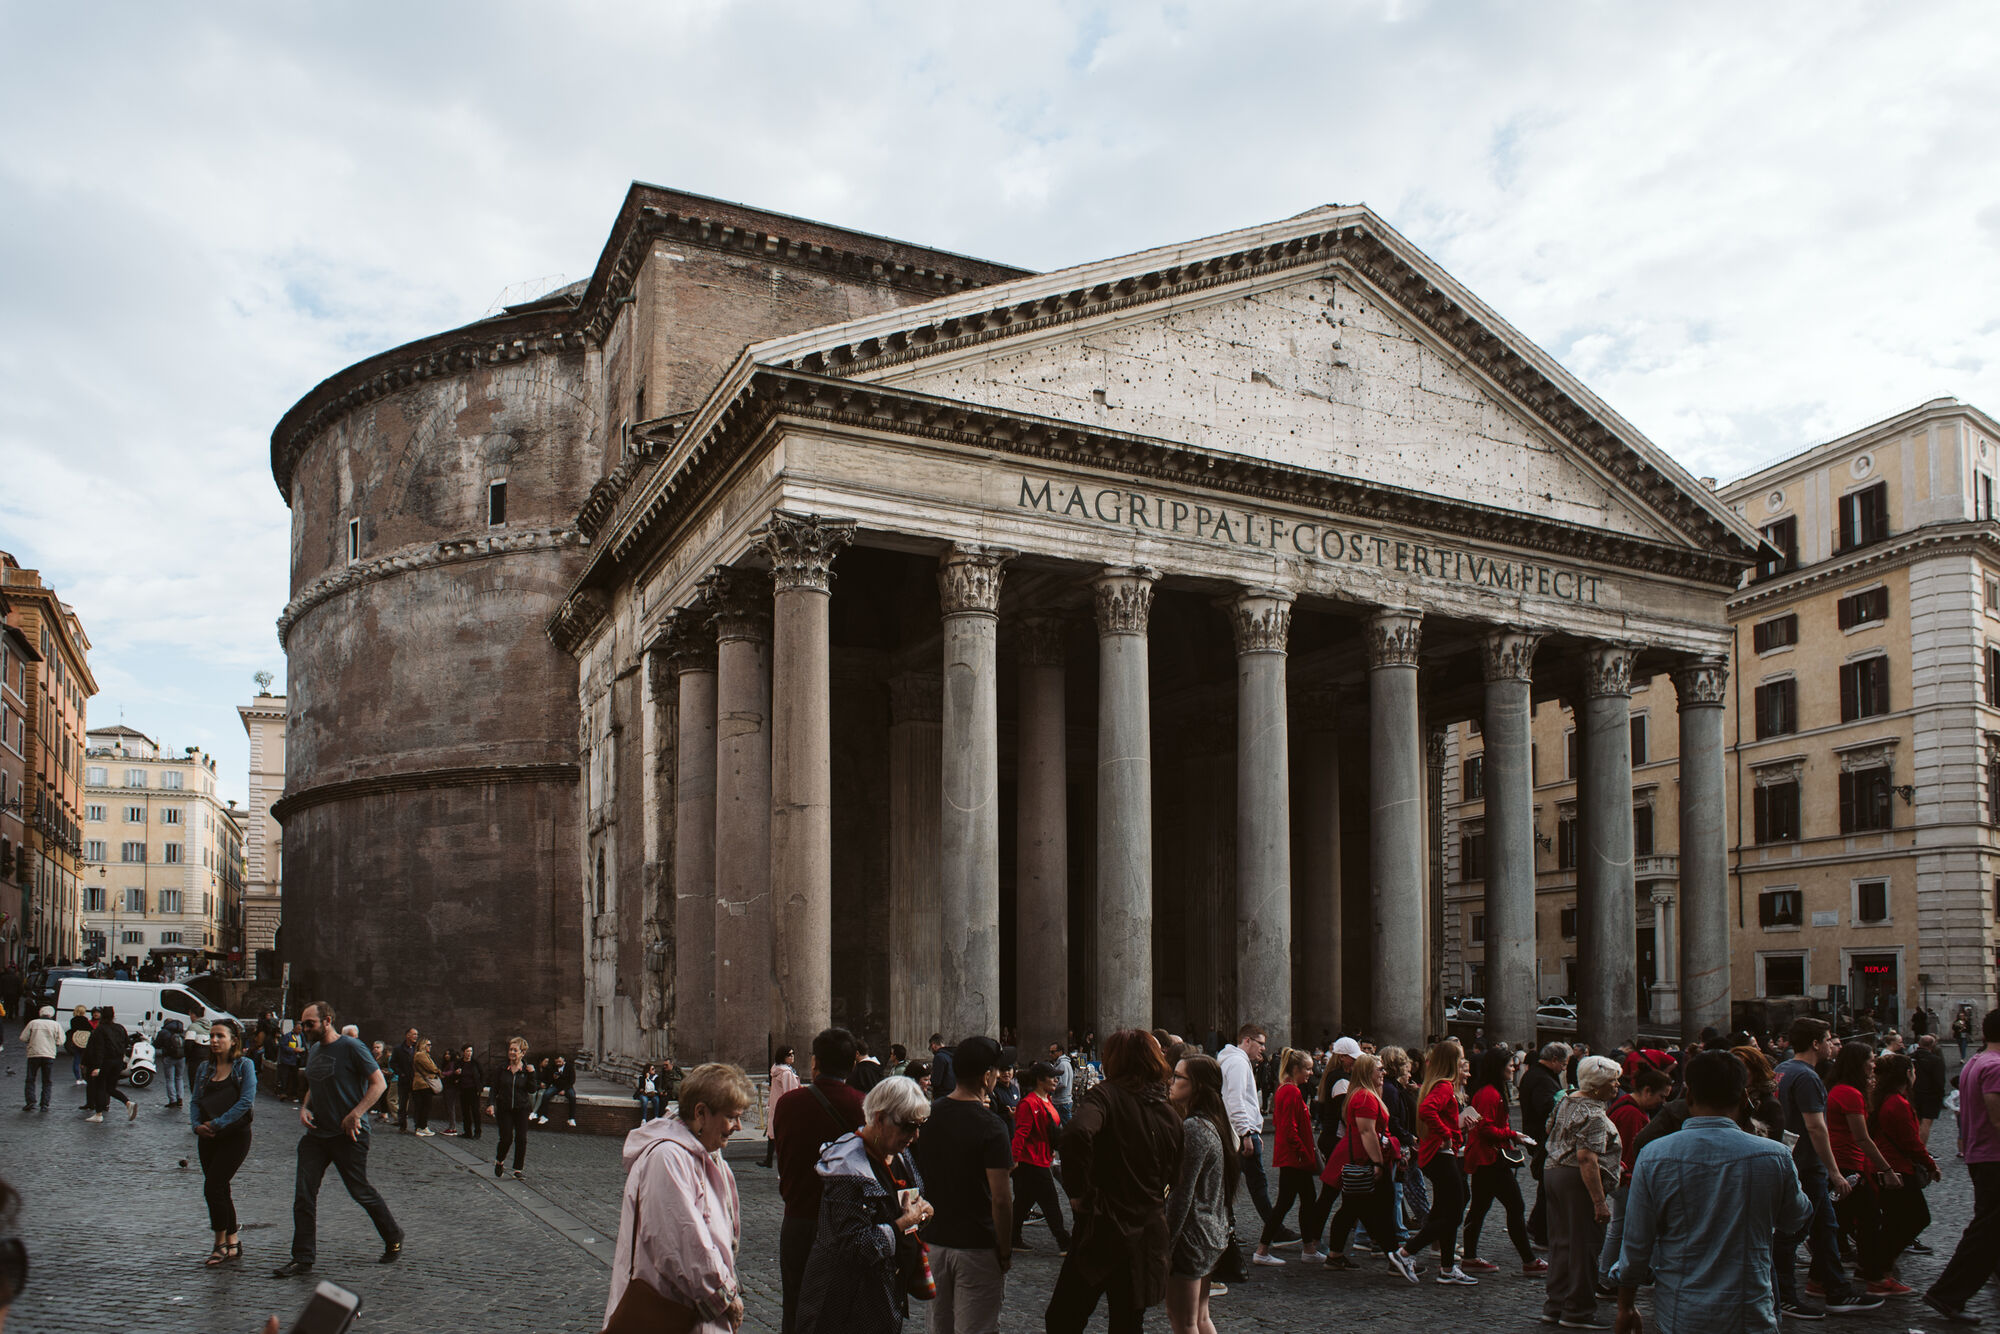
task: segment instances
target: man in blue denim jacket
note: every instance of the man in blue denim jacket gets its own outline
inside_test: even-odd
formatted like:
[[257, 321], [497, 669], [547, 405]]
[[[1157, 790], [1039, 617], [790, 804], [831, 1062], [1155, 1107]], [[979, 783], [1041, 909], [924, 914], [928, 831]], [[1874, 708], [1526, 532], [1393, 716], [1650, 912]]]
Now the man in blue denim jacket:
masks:
[[[1733, 1118], [1745, 1094], [1747, 1074], [1742, 1064], [1727, 1052], [1709, 1051], [1692, 1057], [1684, 1073], [1691, 1116], [1677, 1132], [1649, 1143], [1637, 1157], [1630, 1187], [1619, 1273], [1623, 1276], [1654, 1274], [1653, 1316], [1659, 1334], [1772, 1334], [1779, 1328], [1772, 1273], [1772, 1236], [1799, 1234], [1813, 1215], [1790, 1156], [1781, 1144], [1743, 1131]], [[1636, 1288], [1620, 1279], [1618, 1334], [1641, 1334], [1641, 1318], [1635, 1307]]]

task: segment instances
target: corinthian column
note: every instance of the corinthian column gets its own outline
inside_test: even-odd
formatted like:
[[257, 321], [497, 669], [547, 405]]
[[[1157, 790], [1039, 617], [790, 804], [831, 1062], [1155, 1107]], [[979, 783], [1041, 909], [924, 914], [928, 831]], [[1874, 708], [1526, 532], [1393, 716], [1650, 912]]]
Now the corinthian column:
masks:
[[1731, 981], [1725, 810], [1724, 707], [1728, 672], [1725, 663], [1708, 661], [1681, 668], [1672, 675], [1679, 698], [1680, 892], [1679, 970], [1681, 1028], [1686, 1038], [1697, 1038], [1703, 1026], [1730, 1028]]
[[997, 611], [1005, 561], [1013, 554], [1001, 549], [954, 545], [941, 561], [938, 578], [943, 613], [942, 774], [940, 905], [943, 922], [942, 978], [945, 1037], [951, 1043], [976, 1034], [997, 1037], [999, 1030], [999, 852], [997, 705]]
[[1373, 932], [1372, 1025], [1381, 1042], [1415, 1051], [1424, 1049], [1428, 961], [1426, 947], [1426, 760], [1418, 713], [1418, 658], [1423, 616], [1415, 610], [1384, 610], [1367, 622], [1370, 668], [1371, 908]]
[[1637, 650], [1627, 645], [1601, 645], [1586, 652], [1584, 659], [1584, 704], [1580, 724], [1583, 771], [1579, 795], [1580, 833], [1578, 900], [1580, 933], [1579, 1034], [1597, 1051], [1611, 1051], [1634, 1036], [1637, 1022], [1636, 918], [1630, 731], [1631, 673]]
[[1065, 672], [1062, 621], [1049, 615], [1024, 619], [1018, 636], [1019, 682], [1017, 761], [1016, 956], [1016, 1024], [1021, 1052], [1040, 1054], [1050, 1042], [1064, 1042], [1068, 1023], [1068, 893]]
[[774, 984], [771, 1027], [774, 1043], [806, 1049], [814, 1035], [831, 1024], [832, 918], [829, 609], [833, 559], [853, 539], [854, 522], [775, 510], [761, 537], [773, 567], [771, 887], [774, 905]]
[[764, 572], [721, 567], [703, 581], [717, 638], [715, 991], [716, 1003], [714, 1058], [757, 1071], [768, 1067], [772, 987], [772, 919], [770, 897], [771, 757], [768, 723], [770, 692], [771, 579]]
[[1289, 1045], [1292, 1038], [1291, 896], [1286, 650], [1294, 594], [1277, 589], [1251, 589], [1227, 601], [1237, 654], [1238, 700], [1237, 755], [1237, 865], [1238, 1021], [1265, 1024], [1274, 1045]]
[[1482, 733], [1487, 863], [1484, 878], [1487, 1039], [1532, 1048], [1536, 1034], [1537, 987], [1536, 882], [1531, 759], [1531, 667], [1540, 635], [1507, 627], [1490, 632], [1484, 639], [1485, 697]]
[[699, 605], [675, 611], [668, 620], [663, 647], [676, 680], [678, 693], [678, 741], [675, 757], [675, 836], [673, 854], [675, 901], [675, 1021], [670, 1050], [683, 1067], [710, 1060], [715, 1044], [716, 961], [715, 864], [716, 812], [716, 643], [707, 608]]
[[939, 901], [939, 826], [941, 810], [941, 683], [936, 675], [907, 673], [889, 679], [890, 985], [890, 1033], [914, 1044], [943, 1027], [940, 980], [942, 941]]
[[1302, 750], [1304, 777], [1301, 827], [1304, 832], [1300, 921], [1296, 923], [1304, 969], [1295, 981], [1300, 1013], [1294, 1016], [1302, 1042], [1314, 1041], [1322, 1027], [1338, 1032], [1343, 1018], [1342, 988], [1341, 777], [1336, 719], [1340, 711], [1340, 693], [1322, 688], [1309, 694], [1303, 707], [1306, 737]]
[[1099, 634], [1098, 899], [1098, 1032], [1153, 1026], [1151, 773], [1147, 629], [1157, 571], [1142, 567], [1112, 567], [1093, 580], [1096, 622]]

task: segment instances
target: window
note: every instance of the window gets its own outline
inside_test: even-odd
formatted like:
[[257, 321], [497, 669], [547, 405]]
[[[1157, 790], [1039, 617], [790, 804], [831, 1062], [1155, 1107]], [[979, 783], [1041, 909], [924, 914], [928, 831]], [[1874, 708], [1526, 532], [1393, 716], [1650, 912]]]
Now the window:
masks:
[[1759, 925], [1764, 928], [1783, 927], [1799, 927], [1802, 923], [1802, 895], [1796, 887], [1765, 891], [1759, 894]]
[[145, 939], [143, 931], [128, 930], [121, 933], [121, 943], [131, 945], [139, 945], [144, 943]]
[[1838, 625], [1842, 630], [1885, 620], [1888, 612], [1888, 590], [1884, 586], [1855, 593], [1840, 599], [1837, 605]]
[[163, 945], [178, 944], [182, 943], [183, 937], [182, 933], [178, 931], [161, 931], [160, 936], [160, 943]]
[[1580, 737], [1578, 729], [1571, 729], [1565, 733], [1566, 763], [1565, 777], [1573, 779], [1580, 776]]
[[1766, 682], [1753, 690], [1753, 707], [1756, 723], [1756, 738], [1761, 739], [1773, 736], [1786, 735], [1797, 732], [1796, 680], [1789, 678]]
[[1558, 869], [1574, 869], [1577, 864], [1577, 822], [1575, 812], [1570, 810], [1559, 813], [1556, 846]]
[[506, 522], [506, 509], [507, 489], [505, 481], [499, 481], [488, 484], [488, 526], [500, 526]]
[[146, 845], [142, 842], [136, 842], [129, 841], [121, 844], [121, 861], [128, 863], [143, 863], [146, 859]]
[[103, 840], [86, 840], [84, 847], [84, 854], [85, 860], [96, 862], [102, 862], [107, 860], [107, 843]]
[[1996, 921], [2000, 921], [2000, 877], [1995, 877], [1993, 882], [1994, 898], [1994, 915]]
[[1863, 924], [1883, 923], [1889, 920], [1889, 885], [1886, 880], [1860, 882], [1856, 887], [1855, 920]]
[[606, 861], [604, 849], [600, 848], [597, 853], [595, 873], [595, 914], [602, 915], [606, 909]]
[[170, 864], [177, 864], [183, 862], [183, 845], [178, 843], [168, 843], [163, 845], [163, 860]]
[[1765, 979], [1764, 996], [1803, 996], [1805, 992], [1805, 957], [1801, 955], [1768, 956], [1763, 960]]
[[1471, 918], [1470, 933], [1470, 942], [1476, 944], [1483, 944], [1485, 939], [1485, 918], [1483, 914], [1473, 914]]
[[[105, 912], [105, 889], [100, 886], [85, 886], [83, 910], [87, 912]], [[1996, 881], [1996, 895], [2000, 895], [2000, 881]], [[1996, 916], [2000, 916], [2000, 912], [1996, 912]]]
[[107, 768], [100, 766], [94, 766], [87, 769], [87, 774], [86, 783], [93, 786], [108, 786], [108, 779]]
[[1468, 825], [1463, 830], [1461, 837], [1461, 854], [1460, 877], [1462, 881], [1484, 880], [1486, 872], [1486, 843], [1483, 826]]
[[102, 805], [87, 805], [85, 816], [87, 821], [102, 822], [106, 820], [106, 807]]
[[1800, 837], [1800, 795], [1798, 781], [1794, 780], [1758, 784], [1753, 791], [1754, 840], [1758, 844], [1797, 841]]
[[1842, 722], [1884, 714], [1890, 712], [1889, 691], [1889, 662], [1886, 656], [1876, 656], [1845, 664], [1841, 670]]
[[1780, 617], [1756, 624], [1753, 628], [1753, 645], [1755, 653], [1763, 653], [1773, 649], [1796, 644], [1798, 637], [1798, 619], [1796, 614], [1789, 613]]
[[1647, 718], [1644, 714], [1630, 717], [1631, 764], [1636, 767], [1647, 763]]
[[1987, 760], [1988, 802], [1987, 820], [1989, 824], [2000, 825], [2000, 756]]
[[1756, 579], [1769, 578], [1795, 568], [1798, 562], [1797, 517], [1787, 517], [1765, 526], [1761, 531], [1764, 540], [1772, 550], [1761, 559], [1756, 572]]
[[162, 889], [159, 893], [159, 910], [163, 913], [172, 913], [177, 914], [183, 911], [183, 892], [179, 890]]
[[1893, 825], [1891, 801], [1890, 770], [1885, 765], [1840, 774], [1840, 820], [1842, 833], [1864, 832], [1891, 829]]
[[1886, 481], [1845, 495], [1840, 499], [1840, 549], [1844, 551], [1867, 546], [1882, 540], [1889, 535]]
[[[1571, 906], [1559, 909], [1559, 930], [1562, 938], [1568, 940], [1575, 940], [1577, 933], [1577, 917], [1578, 911], [1576, 907]], [[2000, 893], [2000, 889], [1996, 889], [1996, 893]]]
[[1462, 769], [1462, 800], [1469, 801], [1483, 799], [1483, 755], [1477, 755], [1465, 760]]
[[2000, 613], [2000, 579], [1989, 578], [1985, 579], [1986, 597], [1986, 607], [1989, 612]]
[[359, 518], [349, 520], [347, 527], [346, 540], [346, 561], [351, 564], [359, 559], [360, 535]]
[[162, 776], [162, 787], [171, 790], [179, 790], [183, 788], [184, 775], [177, 771], [167, 771]]
[[126, 823], [146, 823], [147, 809], [143, 806], [129, 805], [125, 808], [124, 819]]
[[134, 788], [147, 788], [147, 771], [140, 768], [127, 768], [124, 773], [124, 786]]
[[1633, 814], [1634, 854], [1639, 857], [1651, 857], [1654, 852], [1654, 812], [1650, 805], [1635, 806]]
[[1979, 473], [1975, 479], [1975, 518], [1985, 520], [1995, 519], [1993, 478], [1989, 474]]
[[125, 891], [125, 900], [124, 911], [142, 914], [146, 911], [146, 891], [140, 887], [127, 887]]
[[183, 821], [183, 811], [179, 808], [163, 808], [161, 812], [161, 822], [166, 825], [180, 825]]
[[2000, 649], [1989, 645], [1985, 651], [1985, 700], [1988, 705], [2000, 706]]

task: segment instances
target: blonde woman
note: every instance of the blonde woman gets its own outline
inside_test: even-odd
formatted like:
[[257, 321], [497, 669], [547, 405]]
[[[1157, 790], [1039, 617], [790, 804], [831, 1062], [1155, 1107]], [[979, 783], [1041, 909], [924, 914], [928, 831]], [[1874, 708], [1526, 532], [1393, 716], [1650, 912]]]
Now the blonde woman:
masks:
[[1549, 1201], [1546, 1215], [1551, 1245], [1543, 1318], [1567, 1328], [1602, 1329], [1596, 1313], [1597, 1237], [1610, 1218], [1610, 1198], [1619, 1181], [1621, 1137], [1607, 1114], [1607, 1104], [1616, 1094], [1621, 1071], [1618, 1062], [1599, 1056], [1587, 1056], [1579, 1063], [1577, 1092], [1559, 1102], [1549, 1128], [1543, 1186]]
[[429, 1114], [433, 1099], [442, 1087], [441, 1071], [431, 1054], [431, 1039], [421, 1037], [412, 1056], [413, 1076], [410, 1092], [412, 1099], [412, 1113], [417, 1123], [415, 1135], [428, 1137], [434, 1134], [428, 1127]]
[[1409, 1282], [1417, 1282], [1415, 1258], [1427, 1245], [1436, 1244], [1440, 1255], [1439, 1284], [1474, 1286], [1478, 1281], [1465, 1273], [1456, 1260], [1457, 1237], [1467, 1203], [1466, 1182], [1460, 1158], [1463, 1148], [1461, 1085], [1468, 1069], [1459, 1043], [1447, 1039], [1434, 1045], [1425, 1058], [1423, 1080], [1418, 1096], [1418, 1163], [1433, 1192], [1425, 1227], [1389, 1255], [1392, 1263]]
[[1279, 1058], [1280, 1083], [1273, 1100], [1273, 1164], [1279, 1172], [1279, 1194], [1265, 1223], [1252, 1260], [1255, 1264], [1281, 1266], [1286, 1262], [1270, 1252], [1295, 1199], [1299, 1204], [1304, 1261], [1318, 1260], [1318, 1235], [1323, 1221], [1316, 1184], [1321, 1165], [1303, 1089], [1312, 1074], [1313, 1060], [1311, 1052], [1286, 1047]]
[[793, 1047], [785, 1046], [778, 1049], [769, 1073], [768, 1090], [764, 1105], [764, 1126], [765, 1154], [759, 1165], [766, 1168], [772, 1167], [775, 1144], [772, 1129], [776, 1105], [784, 1095], [800, 1087], [801, 1083], [795, 1067], [795, 1055]]

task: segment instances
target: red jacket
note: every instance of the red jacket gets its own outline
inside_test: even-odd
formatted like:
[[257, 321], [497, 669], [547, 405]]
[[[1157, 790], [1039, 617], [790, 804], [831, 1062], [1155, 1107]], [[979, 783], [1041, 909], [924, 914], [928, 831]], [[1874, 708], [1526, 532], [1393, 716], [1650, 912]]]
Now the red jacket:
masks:
[[1506, 1104], [1500, 1089], [1488, 1084], [1472, 1096], [1471, 1105], [1482, 1118], [1471, 1127], [1466, 1137], [1465, 1168], [1469, 1172], [1499, 1161], [1501, 1148], [1520, 1139], [1509, 1123]]
[[1015, 1110], [1015, 1128], [1012, 1143], [1012, 1155], [1016, 1163], [1047, 1167], [1053, 1167], [1053, 1144], [1060, 1130], [1060, 1119], [1052, 1104], [1038, 1093], [1030, 1092], [1023, 1097]]
[[1321, 1174], [1321, 1181], [1338, 1187], [1342, 1168], [1350, 1162], [1373, 1162], [1363, 1153], [1355, 1151], [1358, 1134], [1357, 1121], [1373, 1121], [1372, 1133], [1389, 1141], [1383, 1147], [1382, 1164], [1393, 1167], [1400, 1161], [1402, 1149], [1400, 1142], [1390, 1133], [1391, 1122], [1385, 1105], [1377, 1095], [1358, 1085], [1351, 1087], [1344, 1106], [1343, 1119], [1346, 1133], [1336, 1143]]
[[1274, 1097], [1272, 1114], [1274, 1135], [1273, 1166], [1281, 1168], [1289, 1167], [1317, 1172], [1321, 1165], [1309, 1113], [1302, 1090], [1297, 1084], [1285, 1083], [1279, 1087]]
[[1619, 1133], [1621, 1152], [1621, 1179], [1628, 1179], [1633, 1170], [1641, 1133], [1651, 1121], [1652, 1114], [1639, 1106], [1629, 1094], [1624, 1094], [1613, 1100], [1607, 1110], [1607, 1115]]
[[1896, 1094], [1886, 1099], [1871, 1119], [1871, 1130], [1876, 1144], [1891, 1167], [1900, 1174], [1909, 1174], [1921, 1166], [1934, 1181], [1940, 1177], [1939, 1168], [1919, 1137], [1917, 1121], [1911, 1104], [1903, 1094]]
[[1419, 1141], [1418, 1158], [1420, 1167], [1429, 1165], [1440, 1152], [1457, 1153], [1462, 1146], [1456, 1083], [1441, 1079], [1419, 1103], [1418, 1112]]

